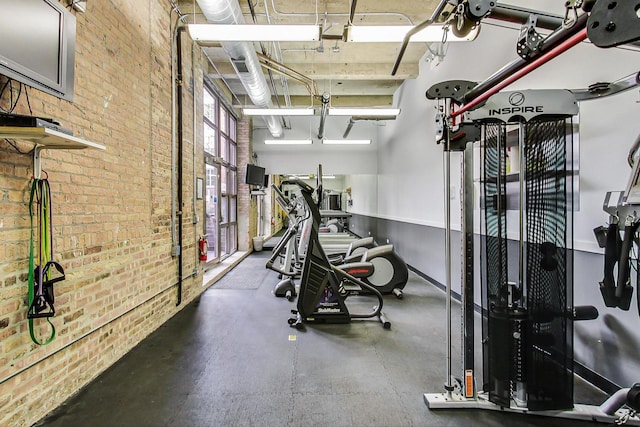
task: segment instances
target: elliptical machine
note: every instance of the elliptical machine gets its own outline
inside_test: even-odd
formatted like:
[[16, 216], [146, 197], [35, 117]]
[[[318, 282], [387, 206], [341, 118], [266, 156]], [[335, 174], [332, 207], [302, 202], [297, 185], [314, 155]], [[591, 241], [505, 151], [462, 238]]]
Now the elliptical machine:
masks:
[[[313, 199], [314, 188], [299, 180], [290, 180], [282, 184], [295, 184], [300, 188], [303, 202], [312, 222], [311, 230], [304, 243], [307, 249], [301, 273], [299, 294], [297, 304], [297, 310], [291, 310], [295, 316], [289, 319], [290, 326], [302, 329], [305, 323], [350, 323], [352, 319], [377, 318], [383, 325], [384, 329], [390, 329], [391, 325], [382, 312], [383, 300], [381, 293], [374, 287], [363, 282], [361, 278], [371, 274], [373, 270], [373, 264], [366, 262], [360, 262], [345, 264], [338, 266], [332, 265], [319, 242], [318, 232], [321, 218], [320, 213]], [[374, 296], [377, 302], [370, 313], [352, 313], [348, 310], [345, 300], [348, 296], [365, 292]], [[296, 225], [288, 229], [286, 234], [274, 250], [274, 254], [267, 263], [267, 267], [280, 273], [285, 274], [283, 270], [274, 267], [275, 260], [280, 252], [296, 234]]]
[[[395, 251], [392, 244], [378, 246], [372, 237], [368, 237], [351, 241], [344, 254], [328, 256], [330, 262], [349, 273], [358, 277], [365, 283], [374, 287], [382, 294], [393, 294], [399, 299], [403, 298], [403, 290], [408, 280], [408, 268], [406, 264]], [[274, 295], [292, 300], [296, 293], [294, 279], [300, 272], [300, 267], [308, 250], [307, 244], [313, 227], [312, 216], [309, 209], [302, 201], [287, 197], [278, 186], [273, 185], [276, 201], [286, 213], [290, 220], [288, 230], [274, 250], [271, 259], [267, 262], [267, 267], [286, 277], [277, 284], [274, 289]], [[371, 263], [373, 268], [365, 271], [355, 263]], [[360, 293], [366, 293], [366, 289], [361, 289]], [[276, 268], [278, 257], [281, 261]]]

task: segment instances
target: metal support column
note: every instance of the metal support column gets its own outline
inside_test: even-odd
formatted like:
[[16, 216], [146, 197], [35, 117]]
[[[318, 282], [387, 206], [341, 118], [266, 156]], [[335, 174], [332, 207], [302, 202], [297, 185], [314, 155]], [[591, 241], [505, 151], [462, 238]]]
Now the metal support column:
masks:
[[462, 366], [464, 373], [463, 395], [467, 398], [474, 398], [476, 394], [475, 390], [474, 359], [474, 227], [473, 216], [474, 212], [473, 153], [473, 144], [468, 142], [463, 152], [462, 167], [462, 189], [461, 193], [462, 219], [462, 280], [461, 285], [462, 307]]
[[452, 376], [451, 359], [452, 332], [451, 321], [451, 299], [452, 295], [451, 280], [451, 200], [450, 182], [451, 184], [450, 169], [451, 159], [449, 133], [447, 134], [444, 153], [444, 163], [443, 168], [444, 172], [445, 222], [445, 264], [446, 306], [446, 345], [447, 349], [446, 360], [446, 381], [444, 386], [447, 396], [450, 398], [454, 387], [451, 380]]

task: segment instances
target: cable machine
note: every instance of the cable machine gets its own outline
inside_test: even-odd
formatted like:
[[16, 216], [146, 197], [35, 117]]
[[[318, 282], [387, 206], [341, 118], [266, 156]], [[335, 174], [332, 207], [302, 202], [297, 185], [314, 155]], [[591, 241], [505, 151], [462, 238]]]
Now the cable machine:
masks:
[[[444, 146], [447, 357], [447, 375], [443, 393], [426, 393], [423, 398], [429, 408], [476, 408], [519, 412], [605, 422], [623, 421], [631, 425], [640, 425], [636, 412], [640, 409], [640, 384], [621, 390], [598, 407], [573, 404], [573, 321], [597, 318], [596, 307], [574, 307], [573, 301], [572, 216], [572, 142], [567, 133], [571, 117], [578, 112], [577, 101], [611, 94], [639, 84], [639, 74], [613, 84], [598, 84], [584, 91], [524, 91], [500, 93], [505, 87], [588, 38], [598, 47], [613, 47], [640, 39], [640, 27], [630, 22], [637, 18], [637, 8], [630, 2], [621, 3], [598, 0], [566, 2], [567, 13], [560, 27], [543, 39], [535, 30], [536, 20], [532, 14], [521, 30], [517, 48], [519, 58], [482, 82], [450, 81], [431, 86], [426, 98], [439, 100], [439, 113], [436, 118], [438, 137]], [[453, 378], [451, 367], [451, 283], [450, 154], [454, 150], [462, 153], [462, 276], [461, 287], [462, 309], [462, 379]], [[479, 141], [481, 155], [481, 252], [483, 345], [482, 384], [478, 388], [474, 359], [474, 310], [473, 143]], [[507, 211], [511, 209], [517, 211], [518, 238], [510, 243], [507, 237]], [[511, 145], [518, 148], [516, 162], [507, 161], [507, 148]], [[517, 164], [518, 174], [507, 174], [507, 164]]]
[[[462, 152], [462, 228], [463, 270], [461, 287], [462, 303], [462, 354], [463, 380], [457, 380], [451, 373], [451, 350], [450, 217], [447, 216], [446, 248], [447, 276], [447, 327], [448, 331], [447, 376], [444, 393], [426, 393], [423, 398], [430, 409], [459, 407], [501, 410], [609, 422], [625, 417], [630, 425], [640, 425], [640, 419], [620, 409], [625, 404], [640, 408], [640, 385], [636, 385], [598, 407], [573, 404], [573, 321], [597, 319], [597, 308], [590, 306], [575, 307], [573, 303], [572, 225], [574, 158], [572, 117], [578, 114], [578, 105], [574, 95], [568, 90], [503, 91], [493, 96], [481, 107], [466, 114], [466, 121], [458, 125], [456, 132], [445, 126], [442, 131], [445, 154], [445, 189], [450, 188], [450, 151]], [[481, 271], [482, 305], [482, 384], [477, 390], [474, 354], [474, 261], [473, 172], [474, 142], [480, 142]], [[517, 212], [518, 239], [510, 243], [507, 234], [508, 210]], [[446, 93], [446, 87], [461, 86], [468, 82], [445, 82], [431, 88], [426, 95]], [[450, 108], [450, 100], [441, 97], [443, 110]], [[517, 165], [518, 172], [507, 173], [509, 163]], [[509, 162], [508, 151], [517, 154], [517, 160]]]

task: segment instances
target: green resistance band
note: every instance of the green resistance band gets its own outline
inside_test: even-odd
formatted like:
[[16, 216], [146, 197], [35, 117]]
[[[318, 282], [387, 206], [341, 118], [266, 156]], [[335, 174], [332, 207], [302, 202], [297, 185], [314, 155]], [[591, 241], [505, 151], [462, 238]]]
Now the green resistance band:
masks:
[[[42, 272], [46, 264], [51, 261], [52, 255], [51, 228], [51, 198], [48, 180], [42, 179], [34, 178], [31, 188], [29, 208], [31, 227], [29, 264], [28, 283], [29, 288], [28, 307], [31, 307], [35, 297], [35, 288], [36, 284], [35, 271], [34, 228], [34, 216], [37, 216], [39, 221], [39, 268], [41, 277], [38, 279], [43, 282], [49, 277], [44, 277]], [[56, 331], [50, 317], [47, 317], [47, 321], [51, 327], [51, 333], [48, 339], [42, 342], [36, 336], [34, 329], [34, 318], [28, 318], [29, 330], [30, 335], [33, 342], [38, 345], [46, 345], [52, 342], [55, 337]], [[35, 212], [34, 205], [34, 201], [39, 207], [38, 212]]]

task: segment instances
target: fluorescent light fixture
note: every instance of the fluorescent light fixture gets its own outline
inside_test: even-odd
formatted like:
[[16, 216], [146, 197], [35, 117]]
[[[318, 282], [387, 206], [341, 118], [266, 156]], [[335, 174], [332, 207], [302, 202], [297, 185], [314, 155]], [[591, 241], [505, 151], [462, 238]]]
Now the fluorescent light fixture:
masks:
[[322, 144], [343, 145], [366, 145], [371, 143], [371, 139], [355, 140], [350, 140], [344, 139], [334, 140], [324, 139]]
[[311, 174], [291, 174], [293, 175], [288, 175], [288, 179], [307, 179], [312, 180], [310, 179], [315, 179], [315, 175]]
[[266, 115], [283, 116], [310, 116], [314, 115], [314, 108], [243, 108], [243, 114], [249, 116], [262, 116]]
[[322, 175], [322, 178], [325, 179], [336, 179], [335, 175]]
[[268, 139], [263, 142], [268, 145], [307, 145], [312, 144], [312, 140], [308, 139], [304, 140], [278, 140]]
[[193, 40], [201, 42], [248, 41], [262, 41], [266, 42], [285, 41], [320, 41], [320, 25], [271, 25], [249, 24], [188, 24], [189, 32]]
[[372, 116], [370, 117], [379, 116], [396, 116], [400, 113], [400, 109], [394, 108], [329, 108], [329, 115], [336, 116]]
[[[406, 25], [392, 26], [385, 25], [371, 26], [347, 26], [347, 31], [346, 42], [394, 42], [398, 43], [402, 42], [408, 31], [415, 27]], [[415, 34], [410, 38], [409, 42], [429, 42], [438, 43], [443, 41], [443, 24], [432, 24], [421, 31]], [[471, 41], [475, 39], [479, 32], [479, 26], [475, 26], [477, 27], [465, 37], [456, 37], [451, 30], [447, 34], [446, 41]]]

